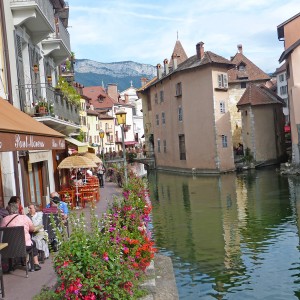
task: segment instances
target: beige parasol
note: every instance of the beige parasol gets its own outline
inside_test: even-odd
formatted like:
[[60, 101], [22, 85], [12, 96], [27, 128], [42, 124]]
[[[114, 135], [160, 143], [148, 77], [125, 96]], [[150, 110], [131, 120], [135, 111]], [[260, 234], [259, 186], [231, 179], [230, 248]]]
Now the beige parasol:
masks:
[[97, 163], [102, 163], [102, 160], [97, 156], [93, 153], [88, 152], [83, 155], [83, 156], [88, 158], [92, 160], [94, 163], [99, 164]]
[[83, 168], [92, 168], [97, 167], [96, 163], [94, 162], [90, 159], [84, 156], [79, 156], [75, 155], [77, 156], [71, 156], [67, 157], [61, 161], [57, 168], [60, 169]]

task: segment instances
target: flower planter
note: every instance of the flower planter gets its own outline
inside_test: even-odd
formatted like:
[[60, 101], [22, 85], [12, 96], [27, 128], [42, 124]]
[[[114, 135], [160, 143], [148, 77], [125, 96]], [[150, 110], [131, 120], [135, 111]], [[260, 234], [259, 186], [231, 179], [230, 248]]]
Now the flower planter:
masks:
[[47, 112], [47, 107], [42, 106], [44, 107], [39, 107], [38, 109], [38, 113], [41, 115], [45, 115]]

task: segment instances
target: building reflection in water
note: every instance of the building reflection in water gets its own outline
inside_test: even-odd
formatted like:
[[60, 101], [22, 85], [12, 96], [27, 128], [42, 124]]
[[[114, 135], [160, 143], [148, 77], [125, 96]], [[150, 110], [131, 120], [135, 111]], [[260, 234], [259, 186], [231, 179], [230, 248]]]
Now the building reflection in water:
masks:
[[[281, 247], [276, 239], [282, 234], [282, 226], [294, 219], [298, 214], [300, 206], [293, 205], [290, 196], [288, 179], [277, 175], [273, 170], [249, 172], [237, 175], [235, 173], [218, 176], [181, 176], [176, 174], [161, 172], [157, 172], [149, 174], [150, 189], [153, 206], [153, 230], [157, 245], [161, 251], [167, 253], [172, 256], [175, 266], [176, 278], [180, 294], [188, 300], [187, 294], [197, 296], [211, 295], [219, 300], [229, 292], [234, 294], [236, 290], [247, 295], [252, 288], [265, 295], [265, 291], [261, 291], [260, 280], [253, 278], [253, 274], [257, 268], [261, 268], [262, 276], [266, 271], [262, 265], [267, 265], [270, 270], [276, 270], [276, 262], [271, 266], [267, 260], [270, 254], [271, 248]], [[299, 248], [294, 255], [299, 256]], [[300, 196], [300, 184], [298, 187]], [[299, 274], [299, 268], [295, 273]], [[193, 292], [188, 291], [189, 287]]]

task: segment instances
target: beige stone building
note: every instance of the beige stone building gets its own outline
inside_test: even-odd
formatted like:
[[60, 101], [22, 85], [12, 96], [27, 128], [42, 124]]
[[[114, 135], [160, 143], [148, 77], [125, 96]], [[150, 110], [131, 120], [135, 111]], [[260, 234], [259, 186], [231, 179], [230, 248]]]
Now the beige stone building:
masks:
[[289, 103], [291, 132], [292, 144], [292, 162], [296, 164], [300, 164], [300, 143], [299, 139], [300, 129], [300, 105], [299, 101], [300, 97], [300, 28], [300, 12], [298, 14], [289, 19], [277, 27], [278, 39], [284, 41], [284, 48], [285, 50], [282, 54], [279, 60], [280, 63], [284, 61], [286, 62], [286, 76], [288, 87], [288, 95]]
[[236, 106], [239, 100], [240, 100], [248, 85], [252, 83], [258, 85], [265, 84], [271, 78], [258, 67], [243, 54], [243, 48], [241, 44], [237, 45], [238, 51], [231, 59], [231, 62], [235, 64], [236, 66], [228, 71], [229, 97], [229, 109], [231, 116], [231, 126], [233, 141], [233, 146], [236, 147], [239, 143], [243, 144], [241, 132], [242, 132], [241, 115]]
[[[196, 44], [196, 54], [189, 58], [183, 59], [183, 55], [178, 56], [183, 60], [179, 65], [175, 49], [173, 51], [171, 67], [165, 58], [163, 69], [159, 63], [157, 67], [157, 78], [146, 84], [137, 92], [143, 101], [145, 139], [148, 143], [148, 151], [154, 150], [157, 169], [161, 169], [200, 173], [219, 173], [233, 170], [234, 166], [230, 119], [230, 114], [228, 110], [228, 83], [227, 70], [235, 66], [232, 62], [210, 51], [204, 51], [204, 42]], [[179, 45], [177, 41], [175, 48]]]
[[284, 126], [285, 122], [282, 107], [285, 101], [269, 89], [263, 85], [257, 86], [254, 84], [250, 84], [247, 88], [237, 105], [238, 108], [242, 116], [242, 135], [244, 150], [248, 148], [250, 150], [244, 153], [253, 156], [254, 162], [265, 164], [278, 162], [282, 158], [284, 157], [285, 151]]

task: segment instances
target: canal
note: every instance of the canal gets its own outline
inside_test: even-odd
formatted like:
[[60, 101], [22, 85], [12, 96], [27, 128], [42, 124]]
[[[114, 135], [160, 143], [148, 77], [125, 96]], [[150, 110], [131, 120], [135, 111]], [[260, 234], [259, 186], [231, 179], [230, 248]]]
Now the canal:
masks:
[[300, 299], [300, 249], [299, 245], [300, 213], [300, 178], [283, 177], [278, 174], [275, 169], [262, 169], [238, 174], [234, 173], [218, 176], [192, 176], [161, 172], [155, 172], [149, 173], [148, 177], [153, 208], [152, 217], [153, 234], [160, 253], [171, 257], [180, 299], [256, 299], [260, 300], [265, 299], [275, 300]]

